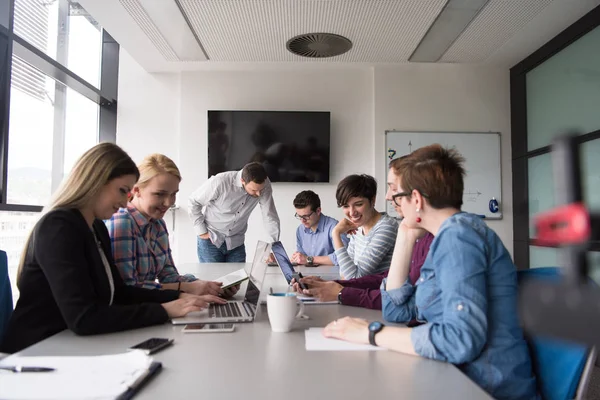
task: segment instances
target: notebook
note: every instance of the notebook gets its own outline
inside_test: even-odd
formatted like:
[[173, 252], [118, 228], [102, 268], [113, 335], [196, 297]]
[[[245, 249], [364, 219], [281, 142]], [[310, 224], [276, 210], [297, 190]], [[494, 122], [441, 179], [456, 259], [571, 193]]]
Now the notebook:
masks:
[[22, 366], [48, 367], [56, 369], [50, 372], [25, 372], [21, 373], [5, 372], [0, 372], [0, 398], [21, 399], [97, 399], [104, 398], [129, 399], [149, 380], [161, 370], [162, 364], [154, 361], [152, 357], [148, 356], [141, 351], [131, 351], [126, 353], [97, 356], [54, 356], [22, 357], [18, 355], [9, 356], [1, 361], [0, 365], [7, 366]]

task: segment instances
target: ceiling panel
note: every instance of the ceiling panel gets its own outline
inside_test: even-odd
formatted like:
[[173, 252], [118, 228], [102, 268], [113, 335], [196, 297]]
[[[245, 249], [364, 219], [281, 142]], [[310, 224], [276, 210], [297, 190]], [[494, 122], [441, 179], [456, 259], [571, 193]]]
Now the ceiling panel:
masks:
[[490, 0], [485, 7], [442, 57], [439, 62], [458, 63], [482, 63], [487, 59], [535, 17], [555, 0]]
[[160, 53], [162, 54], [166, 61], [179, 61], [178, 56], [170, 46], [167, 41], [161, 33], [138, 0], [119, 0], [120, 3], [143, 32], [152, 42]]
[[[250, 1], [228, 0], [178, 0], [212, 62], [252, 62], [319, 61], [398, 63], [406, 62], [445, 4], [447, 0], [254, 0]], [[287, 51], [286, 46], [287, 40], [297, 35], [312, 32], [327, 32], [345, 36], [353, 42], [353, 47], [347, 54], [327, 59], [314, 59], [297, 56]]]

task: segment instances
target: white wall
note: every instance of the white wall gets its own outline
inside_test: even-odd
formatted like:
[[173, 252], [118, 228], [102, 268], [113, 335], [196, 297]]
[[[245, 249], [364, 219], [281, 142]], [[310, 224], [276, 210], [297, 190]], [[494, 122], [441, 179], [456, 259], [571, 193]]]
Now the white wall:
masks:
[[[289, 253], [295, 250], [295, 232], [298, 222], [293, 216], [295, 211], [292, 202], [297, 193], [310, 188], [320, 195], [323, 213], [340, 218], [342, 214], [335, 202], [336, 183], [346, 175], [363, 169], [356, 161], [372, 159], [372, 72], [368, 69], [349, 69], [340, 71], [315, 70], [311, 71], [288, 70], [205, 72], [183, 73], [181, 81], [181, 123], [179, 164], [183, 169], [185, 178], [181, 186], [182, 205], [193, 190], [207, 179], [207, 109], [300, 110], [331, 111], [331, 166], [330, 184], [274, 183], [274, 198], [281, 221], [282, 230], [281, 239]], [[181, 261], [195, 261], [195, 239], [190, 221], [182, 215], [178, 222], [181, 230], [179, 248]], [[258, 207], [250, 218], [246, 241], [248, 260], [252, 260], [257, 239], [267, 239]]]
[[[384, 145], [384, 131], [388, 129], [476, 131], [502, 131], [504, 220], [490, 223], [512, 253], [512, 228], [509, 101], [509, 80], [508, 71], [452, 65], [411, 65], [392, 67], [281, 67], [267, 66], [225, 71], [202, 71], [177, 74], [148, 74], [122, 49], [121, 54], [119, 86], [119, 107], [117, 141], [138, 161], [150, 152], [162, 152], [173, 158], [181, 169], [183, 177], [178, 202], [182, 207], [177, 213], [173, 247], [175, 260], [178, 264], [196, 261], [195, 236], [187, 214], [187, 196], [207, 179], [207, 109], [298, 110], [331, 111], [331, 184], [274, 183], [274, 198], [282, 223], [281, 239], [289, 252], [295, 249], [295, 229], [299, 223], [293, 216], [292, 200], [299, 191], [309, 188], [320, 194], [324, 213], [339, 218], [343, 216], [335, 201], [335, 189], [338, 181], [348, 174], [360, 172], [374, 175], [381, 186], [378, 208], [384, 210], [384, 162], [381, 149]], [[250, 218], [246, 239], [247, 259], [251, 261], [257, 239], [267, 240], [258, 207]]]
[[[178, 75], [158, 75], [145, 73], [125, 52], [121, 51], [119, 86], [119, 107], [117, 141], [138, 161], [150, 152], [163, 152], [173, 158], [181, 170], [183, 177], [178, 198], [181, 208], [177, 213], [173, 249], [176, 264], [197, 261], [195, 235], [187, 215], [187, 199], [190, 193], [207, 179], [207, 109], [300, 110], [331, 111], [331, 165], [330, 184], [273, 183], [275, 201], [281, 221], [282, 229], [281, 239], [290, 253], [295, 250], [295, 232], [298, 222], [294, 217], [293, 199], [298, 192], [310, 188], [320, 195], [324, 214], [340, 218], [342, 214], [335, 201], [335, 189], [338, 181], [348, 174], [359, 172], [373, 174], [372, 164], [373, 142], [372, 138], [373, 116], [372, 70], [368, 68], [350, 68], [340, 69], [318, 68], [309, 71], [296, 69], [251, 71], [191, 72]], [[252, 260], [257, 239], [267, 240], [258, 206], [250, 219], [246, 237], [247, 259]], [[137, 148], [138, 140], [143, 143]]]
[[[403, 66], [376, 67], [374, 75], [374, 139], [375, 149], [384, 149], [385, 130], [431, 131], [500, 132], [501, 138], [503, 219], [498, 221], [486, 221], [490, 227], [496, 231], [511, 254], [513, 247], [511, 137], [510, 127], [509, 70], [453, 64], [408, 64]], [[375, 176], [379, 182], [384, 182], [385, 167], [376, 167]], [[385, 165], [380, 151], [375, 156], [377, 166]]]

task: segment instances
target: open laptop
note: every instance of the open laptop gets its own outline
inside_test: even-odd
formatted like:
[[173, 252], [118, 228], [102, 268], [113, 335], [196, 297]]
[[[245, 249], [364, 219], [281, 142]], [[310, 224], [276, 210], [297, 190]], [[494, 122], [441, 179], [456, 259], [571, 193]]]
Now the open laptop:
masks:
[[[285, 249], [282, 249], [283, 253], [287, 258], [292, 266], [297, 266], [302, 265], [304, 264], [299, 264], [294, 262], [293, 261], [292, 263], [290, 258], [285, 251]], [[278, 267], [279, 265], [278, 261], [268, 262], [268, 266], [273, 267]], [[316, 267], [320, 265], [321, 264], [313, 264], [310, 266], [315, 267]], [[276, 243], [282, 243], [280, 242], [273, 242]]]
[[188, 313], [185, 317], [175, 318], [170, 321], [175, 325], [202, 323], [221, 323], [252, 322], [255, 317], [261, 290], [267, 267], [266, 262], [271, 251], [271, 245], [262, 241], [258, 241], [254, 258], [250, 272], [244, 300], [234, 300], [230, 301], [226, 304], [211, 304], [209, 308], [201, 311]]
[[[286, 280], [289, 286], [291, 282], [293, 277], [296, 272], [293, 265], [290, 260], [281, 242], [277, 241], [272, 243], [271, 250], [280, 269]], [[298, 295], [298, 299], [304, 302], [310, 302], [322, 304], [337, 304], [337, 301], [327, 302], [319, 302], [316, 298], [308, 296], [302, 295]], [[327, 275], [322, 276], [314, 275], [319, 277], [325, 280], [331, 280], [337, 278], [331, 275], [327, 276]]]

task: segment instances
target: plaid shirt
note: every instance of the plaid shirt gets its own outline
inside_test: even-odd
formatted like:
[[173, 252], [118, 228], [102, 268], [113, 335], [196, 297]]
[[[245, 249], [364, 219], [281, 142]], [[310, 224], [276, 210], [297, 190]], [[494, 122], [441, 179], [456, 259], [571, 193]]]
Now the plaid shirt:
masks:
[[[174, 265], [171, 252], [166, 224], [163, 219], [158, 220], [148, 219], [129, 202], [127, 208], [122, 208], [105, 222], [109, 232], [114, 260], [124, 281], [128, 285], [152, 289], [160, 288], [162, 283], [187, 282], [197, 280], [193, 275], [180, 275]], [[156, 282], [157, 278], [160, 283]]]

